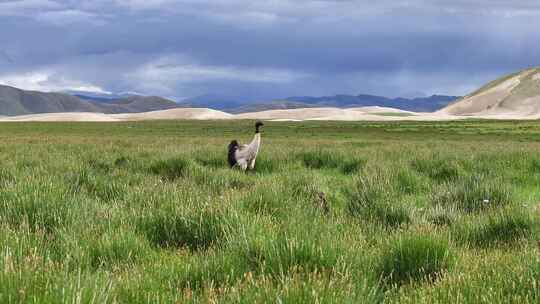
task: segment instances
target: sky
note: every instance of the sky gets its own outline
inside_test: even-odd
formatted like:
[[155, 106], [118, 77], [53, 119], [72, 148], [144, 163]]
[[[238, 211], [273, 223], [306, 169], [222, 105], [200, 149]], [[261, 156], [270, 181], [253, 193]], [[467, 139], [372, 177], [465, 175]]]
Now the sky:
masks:
[[463, 95], [502, 75], [540, 64], [540, 0], [380, 0], [376, 1], [330, 0], [256, 0], [0, 0], [0, 83], [30, 90], [53, 91], [76, 90], [110, 93], [132, 92], [147, 95], [158, 95], [178, 100], [208, 94], [253, 99], [271, 99], [302, 95], [321, 96], [339, 94], [373, 94], [391, 97], [411, 97], [435, 94]]

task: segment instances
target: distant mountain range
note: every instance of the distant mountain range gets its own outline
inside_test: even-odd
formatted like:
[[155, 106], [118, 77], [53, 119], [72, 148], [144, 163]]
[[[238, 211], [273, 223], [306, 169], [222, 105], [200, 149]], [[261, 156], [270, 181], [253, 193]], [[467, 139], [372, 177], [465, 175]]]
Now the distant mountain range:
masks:
[[318, 97], [305, 96], [291, 97], [279, 100], [263, 101], [254, 101], [239, 97], [227, 97], [211, 94], [188, 99], [178, 102], [155, 96], [144, 96], [133, 94], [121, 94], [117, 95], [81, 92], [49, 93], [23, 90], [12, 87], [0, 85], [0, 115], [12, 116], [19, 115], [43, 113], [74, 112], [88, 112], [112, 114], [119, 113], [135, 113], [180, 108], [208, 108], [233, 113], [243, 113], [267, 110], [324, 107], [348, 108], [370, 106], [382, 106], [418, 112], [431, 112], [443, 108], [459, 97], [452, 96], [435, 95], [428, 97], [408, 99], [404, 98], [389, 98], [371, 95], [341, 95]]
[[106, 99], [94, 97], [82, 96], [75, 96], [64, 93], [49, 93], [33, 91], [27, 91], [7, 86], [0, 85], [0, 115], [12, 116], [19, 115], [43, 113], [74, 112], [84, 112], [105, 113], [109, 114], [118, 113], [134, 113], [175, 108], [179, 106], [176, 102], [159, 97], [135, 96], [131, 96], [118, 99]]
[[291, 97], [279, 100], [265, 101], [242, 101], [229, 97], [221, 97], [218, 95], [206, 95], [184, 100], [178, 104], [193, 107], [202, 107], [215, 109], [232, 113], [240, 113], [253, 112], [266, 110], [323, 107], [350, 108], [369, 106], [375, 106], [390, 107], [409, 111], [420, 112], [432, 112], [437, 110], [443, 108], [453, 101], [459, 98], [458, 96], [434, 95], [429, 97], [411, 98], [390, 98], [372, 95], [360, 94], [362, 95], [339, 95], [318, 97], [304, 96]]

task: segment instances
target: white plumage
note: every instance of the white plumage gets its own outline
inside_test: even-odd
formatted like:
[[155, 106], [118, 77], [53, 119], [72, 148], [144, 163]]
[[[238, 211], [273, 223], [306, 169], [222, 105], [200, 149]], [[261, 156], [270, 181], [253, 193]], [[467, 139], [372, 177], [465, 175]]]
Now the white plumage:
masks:
[[252, 170], [255, 168], [255, 164], [258, 152], [261, 144], [261, 140], [260, 127], [264, 125], [262, 122], [257, 122], [255, 126], [256, 128], [254, 137], [250, 143], [246, 145], [239, 145], [237, 141], [233, 140], [229, 145], [228, 157], [229, 165], [232, 167], [238, 166], [242, 170], [244, 171], [248, 169]]

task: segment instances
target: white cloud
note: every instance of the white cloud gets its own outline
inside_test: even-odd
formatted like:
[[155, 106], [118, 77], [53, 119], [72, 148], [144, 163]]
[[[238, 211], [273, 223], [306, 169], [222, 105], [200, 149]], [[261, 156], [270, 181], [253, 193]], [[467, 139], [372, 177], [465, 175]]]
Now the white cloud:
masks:
[[95, 25], [103, 25], [107, 23], [102, 17], [95, 14], [82, 11], [78, 10], [63, 10], [59, 11], [54, 11], [39, 13], [34, 17], [38, 20], [59, 26], [63, 26], [75, 23], [87, 23]]
[[65, 91], [70, 90], [103, 93], [110, 93], [97, 86], [91, 84], [76, 80], [67, 79], [62, 77], [58, 78], [53, 73], [45, 71], [38, 71], [29, 73], [12, 75], [0, 76], [0, 84], [14, 87], [26, 90], [30, 90], [48, 92]]
[[33, 14], [37, 12], [41, 12], [50, 10], [61, 9], [62, 5], [54, 1], [46, 0], [12, 0], [2, 1], [0, 0], [0, 15], [24, 15]]

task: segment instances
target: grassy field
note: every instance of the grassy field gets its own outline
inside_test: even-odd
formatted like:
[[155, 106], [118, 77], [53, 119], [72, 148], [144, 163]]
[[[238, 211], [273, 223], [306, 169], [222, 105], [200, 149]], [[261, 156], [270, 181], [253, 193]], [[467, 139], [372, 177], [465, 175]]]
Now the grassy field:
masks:
[[5, 123], [0, 125], [0, 227], [0, 302], [49, 303], [169, 303], [173, 302], [276, 303], [540, 303], [540, 122], [493, 122], [489, 121], [380, 123], [358, 122], [267, 123], [263, 131], [263, 143], [255, 172], [246, 174], [226, 168], [226, 147], [232, 138], [246, 142], [252, 138], [253, 122], [27, 123]]

